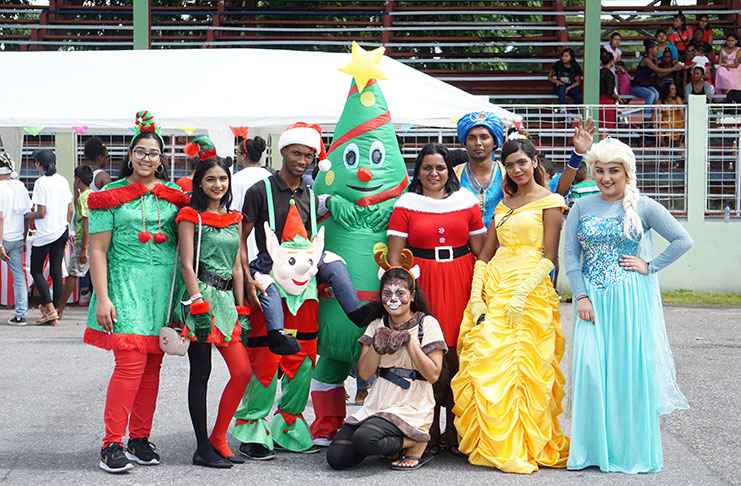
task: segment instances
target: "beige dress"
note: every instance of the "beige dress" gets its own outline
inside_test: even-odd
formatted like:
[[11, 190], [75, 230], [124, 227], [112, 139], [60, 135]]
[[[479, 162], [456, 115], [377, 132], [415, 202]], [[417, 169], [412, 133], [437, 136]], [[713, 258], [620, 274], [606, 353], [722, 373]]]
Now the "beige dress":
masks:
[[[345, 424], [358, 425], [372, 417], [380, 417], [390, 422], [400, 429], [406, 437], [421, 442], [430, 440], [429, 432], [433, 419], [434, 400], [432, 384], [425, 380], [412, 380], [409, 388], [405, 389], [379, 376], [371, 389], [361, 409], [346, 419]], [[440, 325], [435, 318], [418, 312], [413, 318], [397, 327], [389, 320], [393, 330], [411, 333], [410, 339], [418, 339], [418, 320], [423, 319], [423, 338], [420, 345], [425, 355], [440, 349], [446, 352], [447, 348]], [[393, 354], [381, 356], [379, 367], [384, 368], [393, 367], [411, 369], [416, 369], [406, 345]], [[377, 329], [384, 325], [381, 318], [369, 323], [364, 335], [358, 340], [361, 345], [372, 346], [373, 337]]]

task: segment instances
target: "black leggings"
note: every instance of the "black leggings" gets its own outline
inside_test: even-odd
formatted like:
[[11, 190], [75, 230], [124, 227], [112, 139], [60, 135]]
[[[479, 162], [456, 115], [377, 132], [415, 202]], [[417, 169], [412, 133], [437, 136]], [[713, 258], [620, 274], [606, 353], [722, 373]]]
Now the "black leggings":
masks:
[[32, 247], [31, 258], [31, 273], [34, 283], [38, 290], [44, 305], [52, 302], [52, 299], [47, 282], [43, 275], [43, 267], [47, 254], [49, 257], [49, 273], [52, 279], [53, 287], [54, 305], [55, 309], [60, 307], [63, 291], [62, 266], [62, 260], [64, 256], [64, 250], [68, 240], [68, 230], [66, 230], [56, 241], [42, 246]]
[[328, 448], [326, 456], [328, 464], [334, 469], [339, 470], [346, 469], [362, 462], [365, 457], [376, 455], [389, 455], [401, 452], [403, 445], [404, 435], [401, 430], [390, 422], [380, 417], [372, 417], [359, 425], [353, 425], [345, 424], [337, 434]]
[[197, 448], [202, 457], [212, 456], [207, 427], [207, 388], [212, 366], [211, 361], [212, 347], [211, 343], [191, 342], [188, 349], [190, 369], [188, 388], [188, 406], [196, 438]]

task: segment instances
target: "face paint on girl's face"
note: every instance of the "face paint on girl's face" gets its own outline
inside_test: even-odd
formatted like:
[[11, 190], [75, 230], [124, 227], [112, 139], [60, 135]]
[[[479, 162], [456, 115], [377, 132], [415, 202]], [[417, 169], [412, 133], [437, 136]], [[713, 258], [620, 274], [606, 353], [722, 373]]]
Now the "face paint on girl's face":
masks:
[[383, 288], [381, 294], [381, 299], [384, 306], [389, 314], [403, 313], [410, 304], [411, 298], [410, 293], [405, 284], [398, 280], [393, 280], [386, 283]]

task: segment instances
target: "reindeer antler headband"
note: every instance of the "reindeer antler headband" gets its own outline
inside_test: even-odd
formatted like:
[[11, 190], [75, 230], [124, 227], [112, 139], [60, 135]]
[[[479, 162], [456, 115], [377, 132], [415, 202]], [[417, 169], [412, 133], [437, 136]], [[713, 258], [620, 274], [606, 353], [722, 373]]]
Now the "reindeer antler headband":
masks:
[[401, 254], [402, 266], [391, 266], [388, 262], [386, 255], [383, 251], [378, 251], [374, 254], [375, 260], [379, 266], [378, 277], [380, 280], [384, 274], [389, 270], [396, 268], [399, 268], [407, 272], [412, 278], [415, 287], [416, 289], [416, 279], [419, 278], [420, 272], [419, 266], [413, 264], [413, 253], [408, 249], [406, 248], [402, 250]]

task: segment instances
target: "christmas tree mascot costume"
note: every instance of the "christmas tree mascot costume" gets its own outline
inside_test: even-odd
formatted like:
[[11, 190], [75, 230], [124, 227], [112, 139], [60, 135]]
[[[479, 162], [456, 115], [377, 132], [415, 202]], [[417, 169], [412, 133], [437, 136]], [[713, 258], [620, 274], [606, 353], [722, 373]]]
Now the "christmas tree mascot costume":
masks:
[[[295, 204], [290, 207], [280, 244], [274, 232], [275, 220], [272, 204], [269, 204], [269, 222], [265, 222], [266, 243], [273, 265], [270, 275], [256, 273], [255, 278], [265, 288], [275, 284], [283, 301], [284, 324], [285, 332], [294, 336], [300, 344], [301, 350], [295, 354], [283, 356], [272, 353], [267, 346], [267, 331], [262, 311], [254, 309], [251, 321], [252, 328], [245, 342], [253, 369], [253, 376], [244, 394], [241, 405], [235, 415], [236, 421], [230, 433], [243, 443], [239, 450], [250, 458], [262, 460], [274, 458], [274, 443], [283, 448], [295, 452], [314, 451], [312, 436], [302, 414], [307, 402], [312, 371], [316, 360], [318, 296], [316, 276], [323, 251], [324, 229], [316, 233], [316, 214], [312, 210], [312, 232], [317, 235], [313, 242], [308, 239], [307, 233]], [[269, 427], [266, 418], [272, 408], [276, 393], [279, 367], [283, 374], [281, 385], [282, 393], [276, 413]]]
[[[354, 76], [343, 112], [337, 124], [333, 141], [328, 151], [328, 160], [320, 162], [320, 172], [313, 187], [317, 193], [331, 195], [326, 204], [331, 214], [320, 222], [326, 231], [325, 249], [340, 255], [345, 261], [360, 301], [378, 301], [379, 280], [373, 251], [386, 248], [386, 231], [394, 202], [406, 189], [408, 178], [384, 96], [376, 79], [386, 79], [379, 66], [384, 50], [380, 48], [367, 52], [353, 42], [352, 60], [340, 70]], [[357, 343], [364, 330], [355, 326], [345, 315], [335, 298], [320, 292], [318, 349], [320, 356], [312, 380], [312, 400], [316, 416], [311, 431], [318, 444], [326, 445], [343, 424], [345, 416], [345, 392], [343, 384], [359, 357], [360, 347]]]

